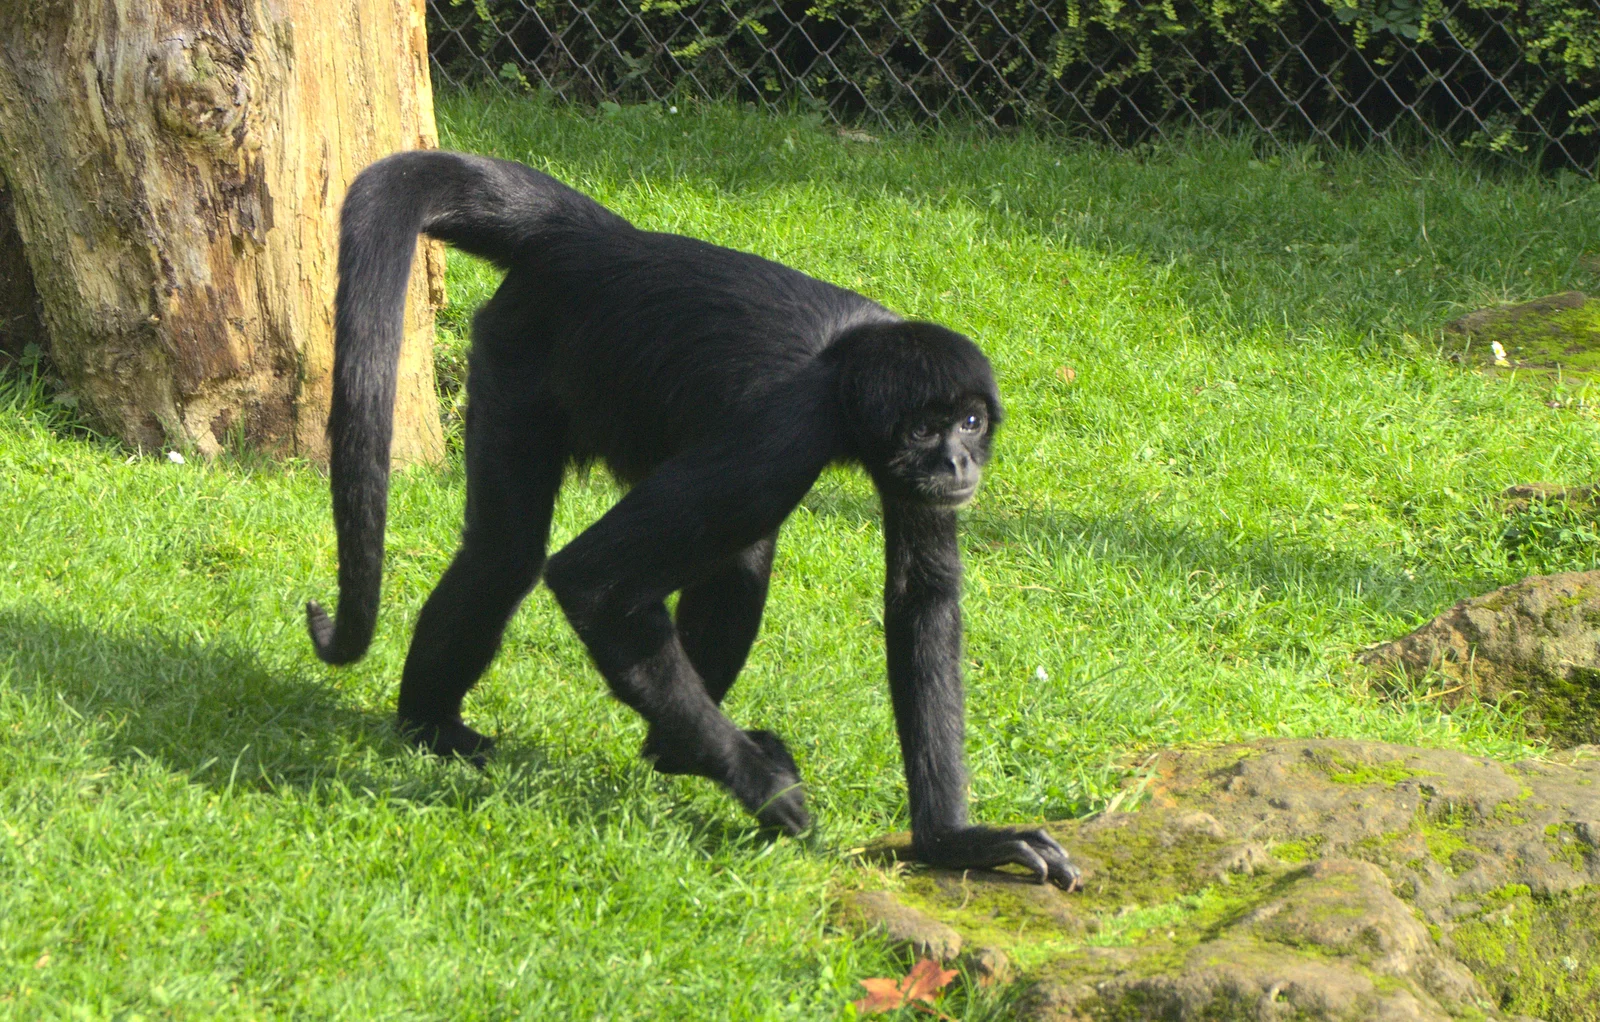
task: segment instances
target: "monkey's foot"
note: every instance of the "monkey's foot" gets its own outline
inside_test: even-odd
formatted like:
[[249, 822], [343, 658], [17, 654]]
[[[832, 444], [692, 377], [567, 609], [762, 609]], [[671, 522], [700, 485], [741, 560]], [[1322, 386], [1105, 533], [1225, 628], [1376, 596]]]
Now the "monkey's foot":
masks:
[[917, 860], [933, 866], [954, 869], [990, 869], [1002, 865], [1019, 865], [1031, 871], [1040, 883], [1052, 883], [1070, 893], [1081, 886], [1081, 872], [1070, 860], [1064, 849], [1043, 829], [1020, 831], [979, 826], [973, 826], [932, 835], [914, 834], [912, 851]]
[[466, 725], [458, 718], [436, 723], [420, 723], [401, 717], [398, 721], [399, 730], [405, 739], [437, 756], [461, 758], [481, 769], [485, 766], [488, 754], [495, 744], [494, 740]]

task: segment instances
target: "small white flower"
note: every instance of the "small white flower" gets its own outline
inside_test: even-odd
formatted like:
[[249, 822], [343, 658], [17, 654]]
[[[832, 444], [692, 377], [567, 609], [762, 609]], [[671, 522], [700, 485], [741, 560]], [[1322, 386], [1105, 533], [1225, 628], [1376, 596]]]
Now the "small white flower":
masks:
[[1491, 345], [1494, 357], [1494, 365], [1502, 367], [1510, 366], [1506, 350], [1499, 341], [1492, 341]]
[[676, 114], [679, 112], [677, 106], [673, 105], [669, 107], [668, 114]]
[[168, 461], [174, 464], [185, 464], [185, 460], [182, 454], [177, 451], [169, 451], [167, 457]]
[[1045, 682], [1049, 681], [1049, 675], [1044, 666], [1040, 665], [1035, 668], [1034, 677], [1040, 682]]

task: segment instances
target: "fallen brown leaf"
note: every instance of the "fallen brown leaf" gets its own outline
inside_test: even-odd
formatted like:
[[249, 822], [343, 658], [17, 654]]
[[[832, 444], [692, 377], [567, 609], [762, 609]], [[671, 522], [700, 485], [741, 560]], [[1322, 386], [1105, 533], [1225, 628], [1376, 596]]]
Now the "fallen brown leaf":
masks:
[[868, 992], [868, 996], [852, 1002], [858, 1013], [863, 1015], [882, 1014], [907, 1005], [942, 1019], [949, 1019], [947, 1015], [932, 1007], [938, 995], [958, 974], [956, 970], [944, 970], [934, 959], [924, 958], [915, 963], [909, 973], [899, 981], [888, 978], [872, 978], [860, 980], [861, 984]]
[[917, 1001], [925, 1002], [931, 1005], [937, 996], [958, 974], [956, 970], [943, 970], [938, 963], [929, 958], [923, 958], [916, 963], [906, 978], [905, 997], [908, 1002]]
[[1063, 365], [1056, 370], [1056, 374], [1063, 382], [1072, 383], [1075, 379], [1077, 375], [1075, 369], [1069, 366]]
[[867, 989], [869, 995], [852, 1003], [859, 1014], [866, 1015], [885, 1013], [901, 1007], [904, 1003], [904, 996], [897, 981], [889, 978], [869, 978], [860, 981], [862, 986]]

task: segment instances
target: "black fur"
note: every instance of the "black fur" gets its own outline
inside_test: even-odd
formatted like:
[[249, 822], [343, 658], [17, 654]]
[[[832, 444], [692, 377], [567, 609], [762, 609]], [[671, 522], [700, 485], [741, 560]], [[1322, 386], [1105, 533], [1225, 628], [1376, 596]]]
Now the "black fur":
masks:
[[[480, 759], [491, 743], [460, 720], [461, 702], [496, 652], [506, 621], [542, 575], [613, 691], [649, 722], [644, 752], [662, 772], [704, 775], [726, 786], [762, 824], [796, 834], [809, 826], [797, 766], [776, 734], [736, 728], [719, 710], [759, 628], [778, 528], [830, 461], [855, 460], [870, 472], [883, 499], [887, 550], [886, 625], [889, 676], [909, 787], [915, 853], [927, 862], [958, 868], [1017, 864], [1070, 890], [1079, 874], [1049, 835], [973, 827], [967, 822], [957, 507], [971, 498], [1002, 413], [988, 361], [968, 339], [938, 325], [905, 321], [868, 299], [761, 258], [676, 235], [642, 232], [592, 200], [527, 166], [431, 150], [400, 154], [375, 163], [353, 182], [342, 213], [331, 439], [333, 504], [340, 554], [338, 623], [311, 603], [308, 628], [323, 660], [343, 664], [360, 657], [372, 638], [379, 600], [394, 394], [406, 284], [417, 234], [424, 233], [496, 262], [508, 275], [475, 319], [466, 428], [467, 506], [461, 549], [420, 615], [400, 686], [399, 717], [405, 733], [437, 753]], [[550, 514], [567, 465], [602, 459], [631, 489], [619, 504], [545, 563]], [[680, 592], [675, 621], [663, 601]]]

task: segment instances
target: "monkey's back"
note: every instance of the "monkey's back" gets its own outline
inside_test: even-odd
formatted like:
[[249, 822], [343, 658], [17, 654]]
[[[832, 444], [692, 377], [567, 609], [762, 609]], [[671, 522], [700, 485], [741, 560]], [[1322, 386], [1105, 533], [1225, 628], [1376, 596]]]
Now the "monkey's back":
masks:
[[797, 385], [820, 351], [851, 326], [899, 318], [865, 297], [764, 258], [679, 235], [645, 232], [623, 225], [597, 232], [591, 224], [581, 231], [552, 230], [526, 258], [515, 263], [493, 300], [479, 313], [474, 346], [495, 345], [497, 367], [511, 363], [538, 377], [565, 424], [565, 444], [576, 460], [603, 459], [620, 478], [635, 482], [663, 461], [727, 425], [759, 412], [780, 389]]

